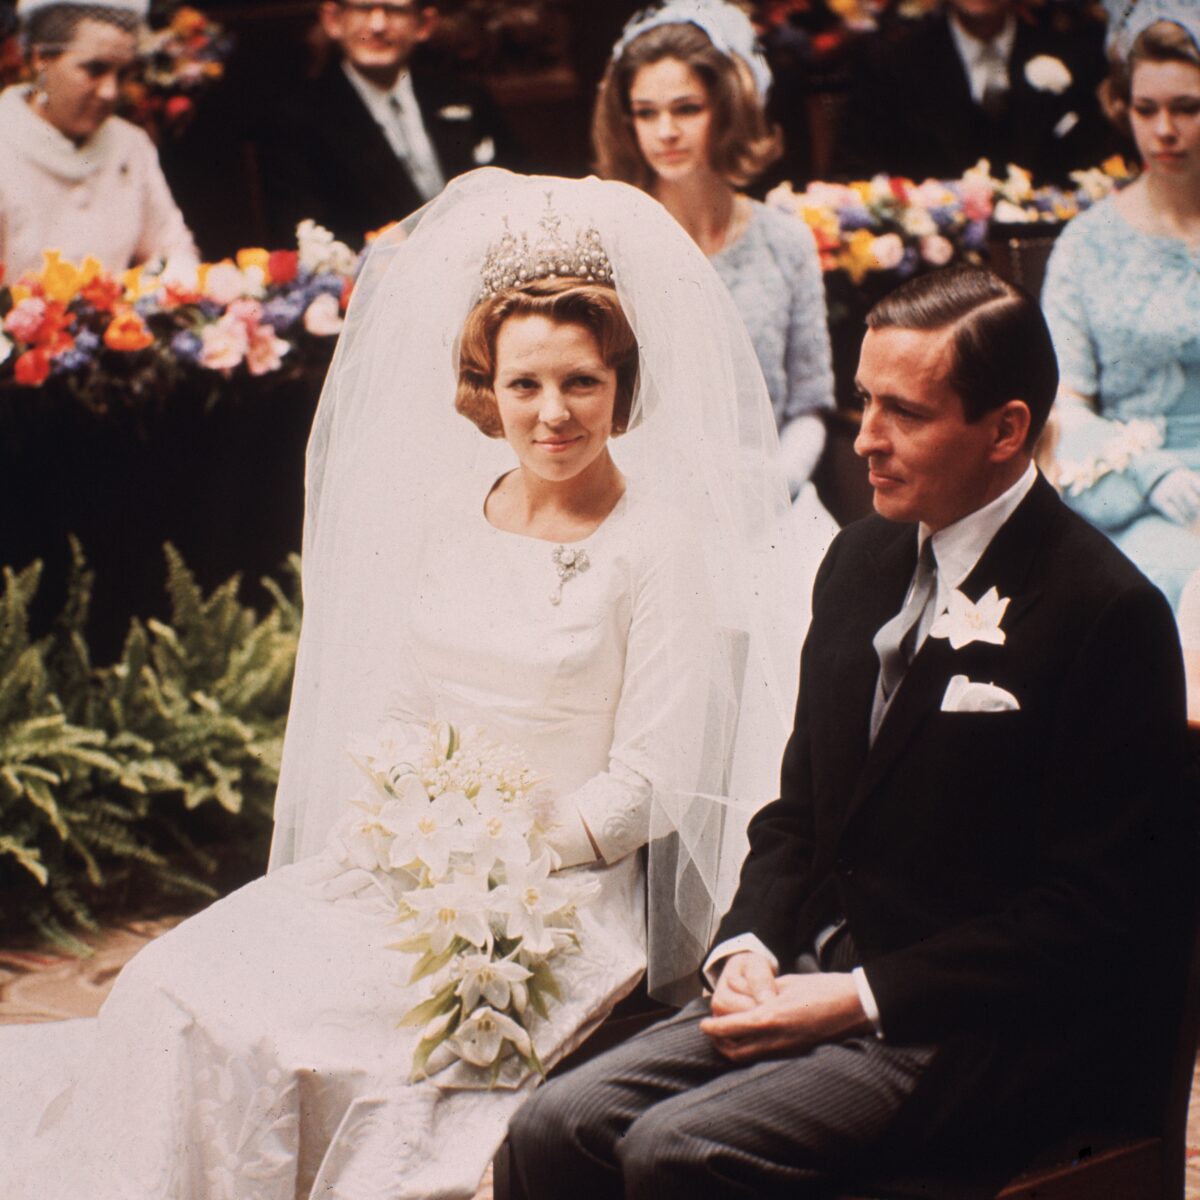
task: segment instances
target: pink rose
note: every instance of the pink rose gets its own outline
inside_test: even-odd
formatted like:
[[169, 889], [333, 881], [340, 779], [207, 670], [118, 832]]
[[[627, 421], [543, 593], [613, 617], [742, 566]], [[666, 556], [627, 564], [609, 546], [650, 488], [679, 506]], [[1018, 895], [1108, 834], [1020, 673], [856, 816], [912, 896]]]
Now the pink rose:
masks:
[[246, 328], [248, 334], [253, 336], [261, 321], [262, 311], [261, 305], [256, 300], [245, 298], [239, 298], [228, 305], [225, 316], [231, 319], [241, 322]]
[[990, 219], [993, 205], [993, 185], [990, 179], [966, 177], [961, 186], [961, 192], [965, 217], [968, 221], [985, 220]]
[[35, 340], [46, 313], [46, 300], [36, 297], [27, 297], [18, 303], [8, 314], [4, 322], [4, 329], [18, 341], [30, 343]]
[[204, 328], [201, 334], [202, 346], [200, 361], [205, 367], [215, 370], [231, 370], [241, 363], [249, 347], [249, 336], [243, 323], [226, 315], [216, 322]]
[[260, 325], [251, 333], [246, 354], [246, 363], [250, 374], [257, 376], [272, 372], [280, 367], [282, 357], [290, 348], [288, 343], [275, 335], [274, 331], [270, 326]]

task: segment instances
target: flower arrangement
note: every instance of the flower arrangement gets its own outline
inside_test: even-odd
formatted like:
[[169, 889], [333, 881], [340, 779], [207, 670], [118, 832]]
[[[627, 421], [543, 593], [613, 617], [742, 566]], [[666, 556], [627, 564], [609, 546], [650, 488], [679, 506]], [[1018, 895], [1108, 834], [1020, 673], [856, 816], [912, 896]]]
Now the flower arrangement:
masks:
[[428, 980], [431, 994], [401, 1019], [401, 1025], [421, 1029], [411, 1066], [417, 1079], [459, 1060], [498, 1079], [505, 1060], [515, 1055], [528, 1069], [543, 1072], [530, 1034], [536, 1017], [548, 1017], [548, 1002], [560, 996], [550, 963], [577, 942], [577, 912], [596, 890], [594, 880], [552, 873], [556, 857], [545, 838], [546, 827], [534, 776], [517, 751], [489, 740], [478, 730], [437, 722], [414, 741], [406, 736], [356, 739], [351, 752], [369, 779], [334, 836], [344, 862], [383, 875], [395, 885], [398, 920], [413, 930], [392, 948], [416, 956], [409, 982]]
[[814, 235], [825, 272], [843, 272], [856, 287], [874, 272], [905, 279], [923, 269], [943, 266], [955, 260], [980, 261], [986, 251], [990, 224], [1064, 223], [1129, 180], [1133, 174], [1122, 158], [1114, 157], [1098, 168], [1071, 173], [1076, 187], [1069, 191], [1051, 187], [1034, 189], [1028, 172], [1010, 164], [1003, 180], [992, 176], [990, 163], [984, 158], [958, 181], [914, 181], [880, 175], [869, 181], [847, 184], [812, 183], [799, 194], [786, 182], [768, 194], [767, 203], [806, 221]]
[[21, 387], [39, 387], [53, 376], [63, 376], [74, 391], [94, 408], [107, 408], [117, 387], [126, 386], [127, 396], [152, 391], [155, 381], [168, 385], [180, 369], [260, 376], [276, 373], [308, 343], [326, 341], [338, 333], [361, 258], [321, 227], [307, 220], [299, 226], [297, 250], [243, 249], [234, 259], [186, 271], [134, 268], [115, 280], [93, 257], [76, 266], [51, 249], [45, 252], [43, 269], [5, 286], [0, 275], [0, 386], [10, 379]]
[[[165, 133], [180, 133], [194, 113], [196, 96], [223, 76], [225, 63], [233, 42], [220, 25], [198, 9], [187, 5], [161, 7], [154, 5], [150, 17], [150, 26], [143, 34], [139, 49], [138, 70], [123, 86], [120, 114], [146, 129], [156, 141]], [[15, 29], [0, 29], [0, 87], [24, 80], [28, 74]]]

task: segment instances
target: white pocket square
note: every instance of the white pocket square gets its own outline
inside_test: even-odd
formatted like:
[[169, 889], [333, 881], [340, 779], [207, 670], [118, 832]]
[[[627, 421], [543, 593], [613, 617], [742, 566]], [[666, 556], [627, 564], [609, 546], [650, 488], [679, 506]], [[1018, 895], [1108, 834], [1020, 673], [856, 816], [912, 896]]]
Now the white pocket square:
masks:
[[439, 109], [437, 115], [442, 119], [448, 121], [470, 121], [473, 116], [473, 107], [467, 104], [448, 104]]
[[974, 682], [962, 674], [951, 677], [941, 703], [941, 712], [994, 712], [1019, 710], [1020, 706], [1016, 697], [1004, 689], [990, 683]]

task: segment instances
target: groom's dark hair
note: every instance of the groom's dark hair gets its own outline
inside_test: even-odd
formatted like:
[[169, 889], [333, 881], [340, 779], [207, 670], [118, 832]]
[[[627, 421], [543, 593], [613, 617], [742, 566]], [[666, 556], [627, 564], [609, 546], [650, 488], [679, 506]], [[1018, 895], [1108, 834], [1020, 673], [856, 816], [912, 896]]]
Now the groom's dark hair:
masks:
[[869, 329], [953, 330], [954, 363], [948, 381], [961, 400], [967, 421], [974, 421], [1015, 398], [1023, 401], [1030, 409], [1031, 421], [1027, 444], [1031, 448], [1044, 426], [1057, 392], [1059, 371], [1049, 330], [1038, 303], [1024, 290], [979, 266], [953, 266], [915, 278], [887, 295], [872, 308], [865, 321]]

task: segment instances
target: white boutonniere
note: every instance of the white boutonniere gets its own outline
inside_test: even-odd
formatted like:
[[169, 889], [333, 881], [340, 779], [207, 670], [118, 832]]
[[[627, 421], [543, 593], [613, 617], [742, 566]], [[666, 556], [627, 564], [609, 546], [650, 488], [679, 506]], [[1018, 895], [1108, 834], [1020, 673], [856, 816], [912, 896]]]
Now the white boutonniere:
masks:
[[495, 160], [495, 143], [491, 137], [485, 137], [473, 147], [472, 154], [473, 162], [479, 166], [487, 166]]
[[1062, 94], [1073, 82], [1071, 73], [1061, 59], [1048, 55], [1038, 55], [1026, 62], [1025, 75], [1027, 82], [1036, 90]]
[[951, 593], [947, 610], [936, 618], [930, 630], [930, 636], [949, 639], [953, 649], [958, 650], [976, 640], [1002, 646], [1006, 640], [1006, 632], [999, 627], [1010, 601], [1008, 597], [1000, 597], [996, 588], [992, 587], [975, 604], [958, 589]]
[[444, 106], [438, 110], [438, 117], [447, 121], [465, 122], [471, 120], [473, 116], [473, 108], [466, 104], [452, 104]]

